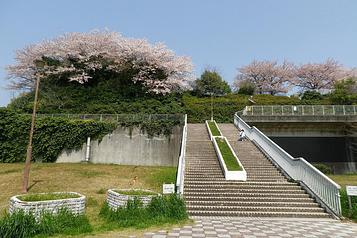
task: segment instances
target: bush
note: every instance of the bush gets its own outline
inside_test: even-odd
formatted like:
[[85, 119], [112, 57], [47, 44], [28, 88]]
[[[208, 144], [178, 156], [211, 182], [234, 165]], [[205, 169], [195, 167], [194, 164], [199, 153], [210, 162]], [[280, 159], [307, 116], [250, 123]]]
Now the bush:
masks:
[[28, 238], [36, 236], [48, 236], [57, 234], [72, 235], [80, 234], [90, 232], [93, 230], [87, 218], [83, 215], [74, 215], [66, 210], [62, 210], [57, 214], [53, 215], [45, 212], [37, 222], [35, 218], [32, 214], [26, 214], [22, 211], [17, 212], [10, 215], [6, 213], [5, 217], [0, 220], [0, 237], [5, 238]]
[[357, 104], [357, 79], [350, 78], [336, 83], [334, 86], [334, 91], [329, 95], [332, 102], [332, 103], [337, 104], [343, 104], [348, 105], [353, 104]]
[[357, 197], [351, 197], [352, 207], [352, 211], [350, 211], [349, 206], [347, 193], [345, 189], [341, 189], [340, 193], [341, 197], [340, 196], [341, 202], [342, 214], [343, 216], [351, 219], [357, 222]]
[[167, 196], [157, 196], [153, 197], [150, 203], [145, 207], [143, 205], [141, 201], [137, 198], [133, 200], [128, 200], [126, 207], [120, 207], [116, 210], [112, 210], [106, 202], [101, 210], [100, 215], [104, 218], [114, 226], [119, 227], [128, 227], [145, 228], [154, 225], [158, 225], [168, 223], [176, 223], [180, 221], [186, 220], [188, 218], [184, 201], [175, 194]]
[[323, 173], [326, 174], [332, 174], [333, 172], [332, 168], [328, 165], [324, 164], [313, 164], [314, 168], [315, 167]]
[[249, 95], [253, 95], [256, 89], [255, 85], [252, 83], [248, 81], [242, 81], [239, 85], [239, 87], [238, 94]]
[[321, 95], [322, 94], [316, 91], [305, 91], [302, 96], [301, 99], [304, 100], [320, 100], [324, 97]]

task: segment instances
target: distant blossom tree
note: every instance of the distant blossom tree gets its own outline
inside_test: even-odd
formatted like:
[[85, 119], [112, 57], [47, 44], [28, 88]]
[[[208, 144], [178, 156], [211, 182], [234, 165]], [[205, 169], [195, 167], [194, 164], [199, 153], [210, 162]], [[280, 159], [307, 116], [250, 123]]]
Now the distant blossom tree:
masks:
[[10, 87], [14, 89], [33, 89], [35, 78], [40, 76], [47, 79], [55, 78], [67, 81], [74, 81], [82, 84], [88, 82], [95, 76], [98, 71], [118, 73], [125, 71], [131, 72], [133, 82], [141, 84], [150, 92], [166, 94], [178, 89], [186, 89], [194, 79], [192, 73], [192, 65], [191, 60], [187, 57], [176, 56], [174, 52], [161, 43], [151, 45], [146, 40], [140, 39], [125, 38], [117, 32], [98, 31], [87, 33], [69, 33], [51, 40], [47, 40], [37, 44], [31, 45], [21, 50], [16, 51], [16, 63], [7, 67], [8, 76], [11, 80]]
[[311, 63], [303, 64], [298, 67], [296, 71], [296, 76], [293, 82], [297, 87], [301, 88], [302, 91], [318, 91], [331, 90], [336, 82], [337, 81], [346, 78], [350, 74], [350, 70], [343, 69], [341, 65], [337, 61], [332, 59], [329, 59], [322, 63]]
[[255, 91], [260, 94], [264, 93], [268, 93], [272, 95], [279, 93], [287, 93], [291, 84], [291, 80], [294, 78], [295, 72], [295, 68], [293, 64], [286, 61], [285, 60], [282, 64], [278, 64], [277, 61], [273, 61], [269, 60], [261, 61], [254, 60], [253, 62], [241, 68], [239, 68], [239, 72], [234, 83], [234, 87], [239, 90], [241, 85], [245, 85], [249, 83], [255, 86]]

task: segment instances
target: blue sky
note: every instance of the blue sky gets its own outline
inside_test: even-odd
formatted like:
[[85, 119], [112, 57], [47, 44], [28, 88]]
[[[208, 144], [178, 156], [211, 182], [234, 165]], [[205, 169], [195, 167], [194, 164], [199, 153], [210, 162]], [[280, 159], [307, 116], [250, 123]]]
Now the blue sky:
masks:
[[244, 1], [234, 0], [184, 0], [177, 1], [159, 0], [142, 1], [136, 0], [63, 0], [59, 1], [37, 0], [12, 0], [4, 1], [0, 2], [0, 106], [7, 105], [14, 93], [3, 88], [7, 85], [5, 66], [14, 63], [15, 50], [22, 48], [29, 44], [52, 38], [64, 33], [73, 31], [84, 32], [96, 29], [107, 29], [117, 31], [128, 37], [146, 38], [151, 42], [163, 42], [180, 55], [186, 55], [191, 57], [195, 66], [195, 72], [198, 76], [206, 66], [214, 66], [228, 82], [232, 83], [237, 72], [237, 68], [249, 63], [254, 59], [273, 59], [281, 61], [285, 59], [298, 63], [314, 61], [322, 61], [329, 57], [334, 58], [348, 67], [357, 67], [357, 1], [353, 0], [249, 0]]

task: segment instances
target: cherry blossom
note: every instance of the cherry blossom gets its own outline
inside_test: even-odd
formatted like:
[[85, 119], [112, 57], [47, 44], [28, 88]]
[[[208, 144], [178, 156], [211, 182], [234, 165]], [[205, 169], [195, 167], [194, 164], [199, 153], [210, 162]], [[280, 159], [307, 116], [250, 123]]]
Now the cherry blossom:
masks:
[[30, 45], [16, 52], [16, 63], [7, 67], [8, 76], [11, 80], [10, 87], [14, 89], [25, 89], [32, 88], [37, 77], [49, 79], [54, 77], [69, 81], [75, 81], [82, 84], [87, 82], [92, 79], [95, 72], [101, 70], [105, 70], [118, 73], [130, 69], [133, 74], [132, 80], [136, 83], [142, 83], [148, 90], [152, 92], [165, 94], [178, 89], [187, 89], [194, 78], [192, 74], [192, 63], [189, 57], [176, 56], [174, 52], [166, 47], [163, 43], [151, 44], [146, 40], [140, 39], [125, 38], [120, 34], [115, 32], [101, 31], [96, 31], [88, 33], [69, 33], [51, 40], [46, 40], [37, 44]]

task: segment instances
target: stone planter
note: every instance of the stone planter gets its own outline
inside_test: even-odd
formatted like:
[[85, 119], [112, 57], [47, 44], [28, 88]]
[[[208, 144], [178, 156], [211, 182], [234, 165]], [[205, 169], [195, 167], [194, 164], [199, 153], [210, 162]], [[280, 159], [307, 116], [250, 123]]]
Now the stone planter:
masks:
[[[75, 198], [68, 198], [55, 200], [35, 201], [25, 201], [21, 200], [21, 195], [14, 196], [10, 198], [10, 203], [9, 212], [10, 214], [16, 211], [22, 210], [26, 213], [32, 213], [36, 218], [40, 218], [41, 213], [48, 212], [54, 214], [58, 213], [62, 209], [67, 209], [71, 212], [76, 215], [84, 214], [85, 210], [85, 196], [81, 194], [74, 192], [66, 192], [66, 194], [72, 194], [80, 197]], [[53, 194], [60, 194], [64, 192], [57, 192]], [[41, 194], [47, 194], [45, 193], [38, 193]]]
[[207, 120], [205, 122], [207, 130], [208, 130], [209, 137], [212, 142], [214, 138], [217, 137], [221, 137], [223, 135], [218, 126], [215, 120], [213, 121], [217, 128], [220, 134], [220, 136], [213, 136], [211, 129], [209, 126], [208, 122], [212, 122]]
[[[117, 190], [113, 189], [109, 189], [107, 193], [107, 201], [108, 205], [111, 209], [116, 210], [117, 208], [126, 206], [128, 200], [132, 200], [136, 197], [142, 202], [144, 206], [148, 205], [148, 204], [154, 196], [158, 196], [160, 194], [150, 195], [131, 195], [121, 194], [120, 191], [138, 191], [138, 190], [132, 189], [119, 189]], [[153, 191], [147, 190], [140, 190], [141, 191], [151, 192]]]
[[[247, 173], [243, 166], [239, 160], [233, 149], [229, 143], [226, 137], [214, 137], [213, 142], [214, 147], [220, 164], [225, 176], [226, 181], [227, 180], [233, 180], [246, 181], [247, 179]], [[228, 170], [228, 169], [225, 162], [218, 145], [216, 139], [219, 139], [217, 138], [221, 139], [225, 140], [225, 141], [229, 147], [235, 158], [237, 162], [241, 168], [241, 170], [234, 171]]]

